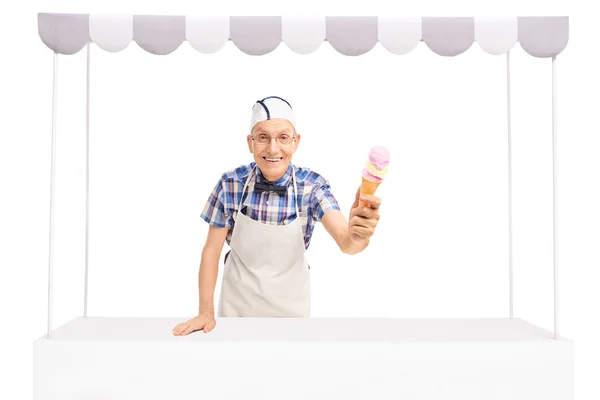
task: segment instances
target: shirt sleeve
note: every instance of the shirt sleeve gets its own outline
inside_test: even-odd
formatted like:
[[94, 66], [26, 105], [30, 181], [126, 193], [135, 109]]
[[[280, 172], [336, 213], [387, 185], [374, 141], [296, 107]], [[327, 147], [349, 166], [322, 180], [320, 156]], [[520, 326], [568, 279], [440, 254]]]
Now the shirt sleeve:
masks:
[[321, 220], [326, 212], [333, 210], [340, 210], [338, 203], [331, 191], [331, 188], [327, 180], [321, 177], [317, 182], [311, 198], [312, 216], [313, 220], [317, 222]]
[[221, 178], [209, 196], [201, 215], [204, 220], [211, 225], [222, 228], [226, 227], [225, 203], [224, 198], [225, 200], [224, 182]]

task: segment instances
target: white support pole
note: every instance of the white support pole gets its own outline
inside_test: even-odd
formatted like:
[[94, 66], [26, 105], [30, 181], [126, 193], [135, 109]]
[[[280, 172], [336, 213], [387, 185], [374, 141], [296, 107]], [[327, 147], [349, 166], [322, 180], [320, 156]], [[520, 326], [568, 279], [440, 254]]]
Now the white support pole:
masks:
[[508, 222], [509, 246], [509, 317], [513, 319], [513, 245], [512, 222], [512, 154], [511, 131], [512, 120], [511, 119], [511, 94], [510, 90], [511, 86], [510, 81], [510, 51], [508, 51], [506, 59], [507, 63], [507, 119], [508, 141], [508, 214], [509, 224]]
[[86, 220], [85, 253], [85, 271], [84, 294], [84, 317], [87, 317], [88, 303], [88, 296], [89, 266], [88, 262], [89, 258], [89, 128], [90, 94], [90, 44], [88, 41], [87, 46], [87, 60], [86, 83]]
[[57, 94], [58, 66], [58, 53], [54, 52], [53, 77], [52, 121], [51, 155], [50, 208], [49, 239], [49, 256], [48, 279], [48, 315], [47, 338], [50, 339], [52, 331], [52, 319], [53, 297], [53, 260], [54, 238], [54, 216], [55, 178], [55, 159], [56, 137], [57, 103], [58, 98]]
[[556, 63], [556, 58], [554, 55], [552, 58], [552, 127], [553, 149], [553, 249], [554, 283], [554, 340], [559, 336], [558, 320], [558, 288], [557, 245], [558, 241], [557, 218], [557, 112]]

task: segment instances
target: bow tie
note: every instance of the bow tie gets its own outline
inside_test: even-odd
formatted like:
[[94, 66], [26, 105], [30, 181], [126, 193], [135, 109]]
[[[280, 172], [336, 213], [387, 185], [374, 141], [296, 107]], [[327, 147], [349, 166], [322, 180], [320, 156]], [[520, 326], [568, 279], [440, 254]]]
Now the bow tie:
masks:
[[256, 182], [254, 186], [254, 192], [258, 192], [258, 193], [271, 191], [275, 192], [281, 197], [285, 196], [287, 192], [287, 187], [285, 186], [279, 186], [269, 183], [262, 183]]

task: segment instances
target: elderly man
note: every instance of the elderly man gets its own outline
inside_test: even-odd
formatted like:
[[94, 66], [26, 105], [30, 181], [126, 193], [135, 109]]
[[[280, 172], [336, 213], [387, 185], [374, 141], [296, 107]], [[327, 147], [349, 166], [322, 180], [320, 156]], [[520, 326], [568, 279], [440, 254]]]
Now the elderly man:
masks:
[[[250, 132], [247, 137], [248, 148], [255, 161], [224, 173], [211, 194], [201, 215], [209, 224], [208, 234], [202, 253], [199, 272], [199, 315], [173, 328], [173, 335], [186, 335], [199, 329], [209, 333], [216, 325], [214, 310], [214, 291], [218, 274], [218, 263], [225, 240], [231, 248], [226, 255], [217, 317], [310, 317], [310, 282], [309, 269], [304, 254], [309, 245], [315, 224], [320, 221], [344, 254], [357, 254], [367, 247], [379, 219], [380, 198], [373, 196], [361, 196], [359, 187], [347, 221], [341, 211], [327, 181], [316, 172], [293, 165], [292, 157], [299, 145], [301, 137], [296, 131], [293, 109], [287, 101], [277, 96], [271, 96], [258, 101], [253, 105]], [[359, 207], [359, 199], [368, 205]]]

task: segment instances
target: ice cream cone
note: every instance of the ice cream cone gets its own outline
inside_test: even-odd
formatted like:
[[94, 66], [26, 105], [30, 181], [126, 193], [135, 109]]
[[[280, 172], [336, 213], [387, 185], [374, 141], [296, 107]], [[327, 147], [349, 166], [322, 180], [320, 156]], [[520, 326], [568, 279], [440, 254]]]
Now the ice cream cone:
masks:
[[[366, 164], [361, 173], [362, 181], [360, 191], [360, 195], [374, 195], [376, 190], [383, 180], [387, 173], [389, 161], [389, 151], [384, 147], [379, 146], [370, 148], [368, 161]], [[359, 200], [359, 206], [367, 206], [368, 203]]]
[[[366, 194], [369, 195], [373, 195], [377, 189], [381, 182], [377, 182], [371, 181], [367, 179], [363, 176], [362, 178], [362, 182], [360, 190], [360, 194], [362, 195]], [[367, 206], [368, 203], [359, 200], [359, 206]]]

